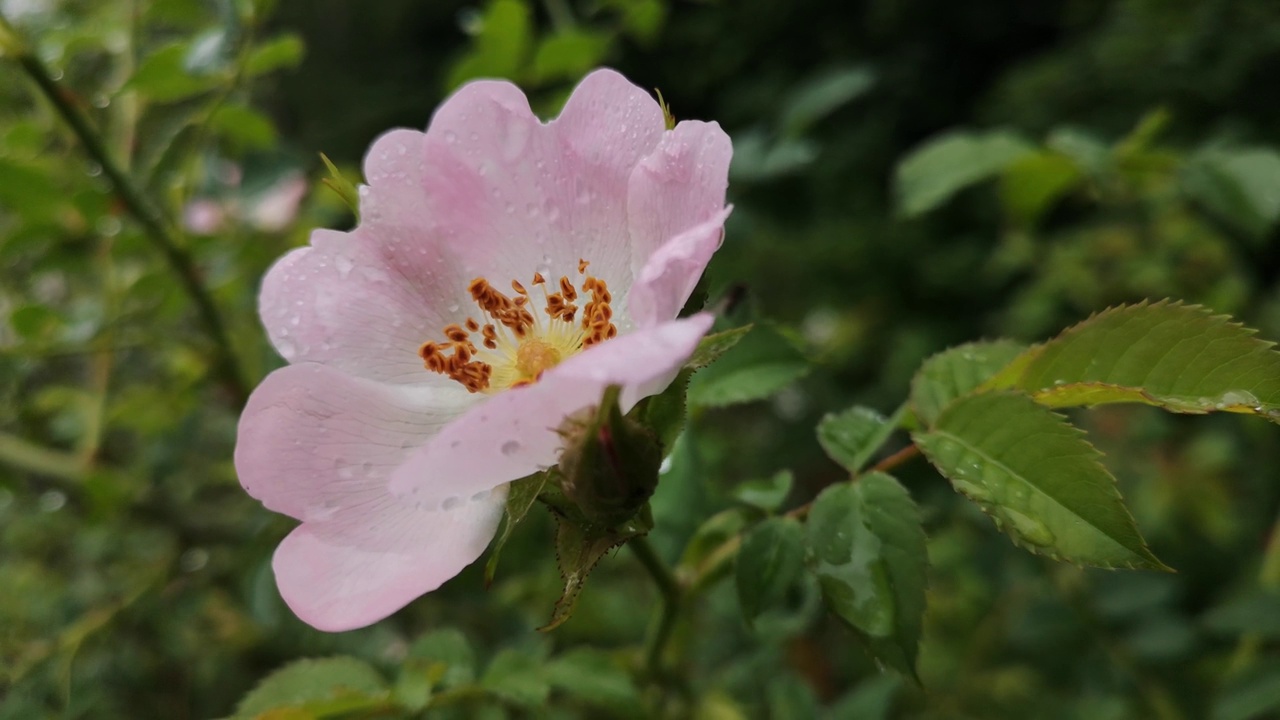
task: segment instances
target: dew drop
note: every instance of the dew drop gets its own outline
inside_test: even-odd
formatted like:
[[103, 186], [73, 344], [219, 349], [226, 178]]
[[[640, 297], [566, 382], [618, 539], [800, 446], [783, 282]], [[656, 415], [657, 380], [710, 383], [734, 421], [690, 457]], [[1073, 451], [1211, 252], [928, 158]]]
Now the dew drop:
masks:
[[445, 498], [441, 506], [443, 510], [452, 510], [462, 505], [463, 501], [461, 497], [454, 496]]
[[515, 454], [522, 448], [521, 443], [515, 440], [508, 440], [502, 444], [500, 450], [503, 455], [510, 456]]
[[334, 264], [341, 278], [345, 279], [350, 273], [354, 266], [353, 262], [349, 258], [339, 255], [334, 258]]

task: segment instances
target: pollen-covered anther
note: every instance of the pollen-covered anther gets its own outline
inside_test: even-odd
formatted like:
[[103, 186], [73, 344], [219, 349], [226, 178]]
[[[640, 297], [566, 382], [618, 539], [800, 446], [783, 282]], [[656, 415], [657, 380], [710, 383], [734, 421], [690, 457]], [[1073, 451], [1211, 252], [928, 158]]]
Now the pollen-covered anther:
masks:
[[[584, 277], [581, 291], [566, 275], [549, 284], [541, 272], [534, 272], [532, 279], [533, 286], [541, 286], [546, 305], [539, 309], [548, 320], [540, 320], [525, 285], [516, 279], [509, 282], [514, 296], [505, 295], [481, 276], [468, 283], [468, 293], [485, 316], [479, 321], [469, 316], [462, 324], [449, 324], [441, 330], [447, 342], [426, 342], [418, 349], [425, 368], [459, 382], [471, 392], [489, 392], [533, 384], [548, 370], [584, 348], [615, 337], [618, 331], [612, 320], [611, 296], [606, 281], [593, 276]], [[582, 308], [576, 303], [580, 291], [590, 299]], [[580, 259], [577, 270], [584, 276], [589, 263]], [[479, 332], [478, 346], [471, 338]]]

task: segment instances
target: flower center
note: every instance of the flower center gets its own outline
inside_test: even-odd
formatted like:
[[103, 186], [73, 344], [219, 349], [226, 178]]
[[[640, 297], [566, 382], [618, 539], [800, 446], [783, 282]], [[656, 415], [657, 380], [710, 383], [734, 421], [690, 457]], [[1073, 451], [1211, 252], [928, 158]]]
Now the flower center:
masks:
[[[579, 260], [578, 273], [584, 276], [580, 291], [590, 297], [581, 308], [577, 303], [579, 290], [566, 276], [560, 278], [556, 292], [548, 292], [546, 279], [539, 273], [533, 274], [532, 285], [541, 288], [545, 303], [540, 313], [530, 310], [530, 294], [520, 282], [511, 280], [514, 297], [500, 292], [483, 277], [472, 280], [468, 287], [471, 297], [489, 322], [483, 323], [469, 317], [463, 325], [451, 324], [442, 329], [446, 341], [427, 341], [418, 350], [425, 368], [459, 382], [471, 392], [495, 392], [536, 382], [544, 372], [580, 350], [617, 336], [617, 328], [612, 322], [611, 295], [604, 280], [586, 275], [587, 261]], [[479, 347], [471, 339], [477, 332], [481, 338]]]

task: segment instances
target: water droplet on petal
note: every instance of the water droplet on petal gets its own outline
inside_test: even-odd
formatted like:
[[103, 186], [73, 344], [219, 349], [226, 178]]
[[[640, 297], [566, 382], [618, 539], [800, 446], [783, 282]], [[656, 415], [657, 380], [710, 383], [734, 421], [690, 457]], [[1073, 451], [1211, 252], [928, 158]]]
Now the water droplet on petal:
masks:
[[518, 452], [522, 448], [521, 443], [515, 440], [508, 440], [502, 444], [500, 450], [503, 455], [510, 456]]
[[445, 498], [441, 506], [443, 510], [452, 510], [462, 505], [463, 501], [460, 497], [454, 496]]

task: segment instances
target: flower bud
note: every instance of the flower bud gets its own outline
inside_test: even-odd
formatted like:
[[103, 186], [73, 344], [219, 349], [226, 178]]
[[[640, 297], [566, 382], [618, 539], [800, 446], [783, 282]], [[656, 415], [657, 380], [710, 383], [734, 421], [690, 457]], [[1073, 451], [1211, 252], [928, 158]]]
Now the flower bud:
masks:
[[623, 416], [618, 404], [619, 386], [611, 386], [605, 390], [601, 403], [567, 418], [558, 431], [566, 439], [559, 463], [562, 492], [581, 512], [588, 521], [611, 527], [619, 525], [634, 517], [652, 494], [657, 484], [662, 452], [658, 439], [652, 432], [635, 421]]

